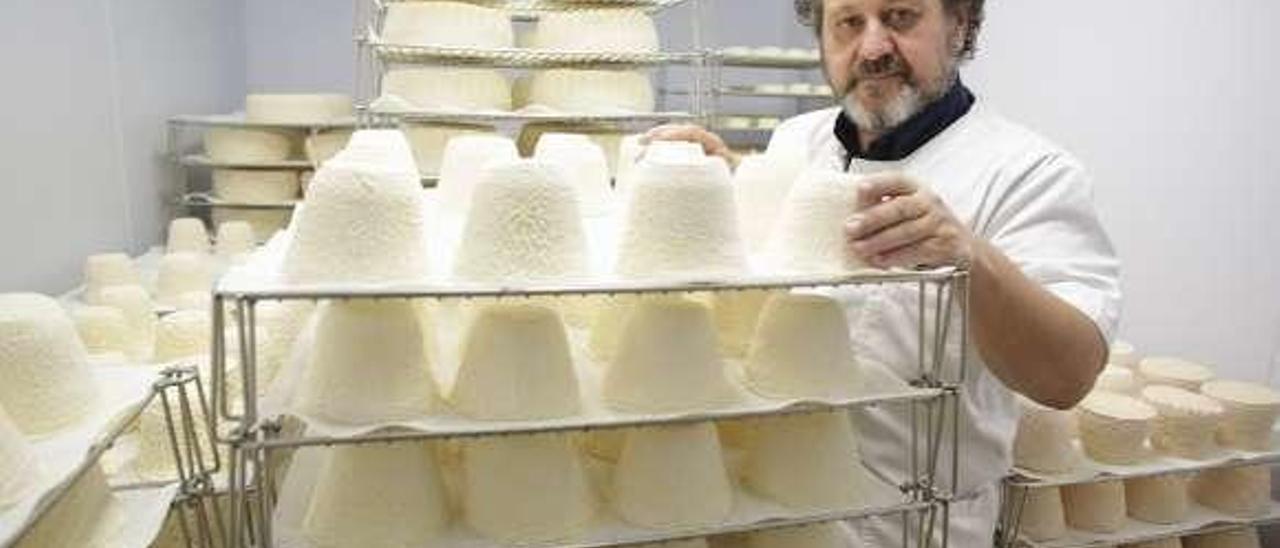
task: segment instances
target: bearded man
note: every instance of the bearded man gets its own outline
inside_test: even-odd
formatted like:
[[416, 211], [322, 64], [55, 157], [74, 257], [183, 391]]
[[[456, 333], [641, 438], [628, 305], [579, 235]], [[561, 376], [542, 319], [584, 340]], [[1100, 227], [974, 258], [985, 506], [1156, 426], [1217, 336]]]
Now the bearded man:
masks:
[[[809, 167], [864, 174], [857, 203], [844, 227], [849, 253], [878, 268], [960, 266], [969, 271], [969, 367], [959, 395], [960, 465], [951, 513], [950, 542], [962, 548], [991, 546], [999, 506], [999, 482], [1011, 465], [1012, 440], [1019, 415], [1017, 395], [1053, 408], [1070, 409], [1088, 393], [1108, 357], [1109, 341], [1118, 322], [1120, 305], [1119, 262], [1093, 207], [1091, 183], [1079, 161], [1058, 146], [995, 113], [960, 81], [959, 67], [973, 56], [984, 17], [984, 0], [796, 0], [797, 14], [813, 27], [820, 45], [824, 74], [842, 105], [788, 119], [774, 132], [769, 149], [801, 150]], [[833, 292], [845, 305], [859, 356], [891, 367], [906, 380], [917, 376], [919, 313], [917, 288], [887, 285], [844, 289]], [[889, 478], [909, 477], [904, 449], [910, 441], [910, 416], [902, 409], [885, 406], [853, 413], [862, 441], [862, 461], [874, 471]], [[693, 125], [656, 127], [648, 138], [692, 141], [735, 165], [738, 159], [717, 136]], [[899, 545], [901, 522], [862, 519], [850, 524], [866, 546]], [[962, 349], [954, 336], [945, 349], [944, 363], [954, 375]], [[951, 486], [950, 467], [943, 466], [940, 486]]]

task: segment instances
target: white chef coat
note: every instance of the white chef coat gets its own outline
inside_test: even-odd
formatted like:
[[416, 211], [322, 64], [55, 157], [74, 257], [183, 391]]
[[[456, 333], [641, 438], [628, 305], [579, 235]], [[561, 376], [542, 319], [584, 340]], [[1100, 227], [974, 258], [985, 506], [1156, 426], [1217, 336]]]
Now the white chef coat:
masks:
[[[1063, 149], [986, 109], [980, 99], [965, 115], [906, 158], [892, 163], [853, 159], [849, 172], [901, 171], [931, 188], [976, 235], [1005, 253], [1026, 275], [1085, 314], [1110, 341], [1118, 322], [1120, 309], [1119, 264], [1113, 247], [1094, 210], [1092, 182], [1079, 162]], [[972, 343], [959, 409], [961, 446], [957, 495], [960, 501], [951, 507], [951, 545], [960, 548], [990, 547], [998, 513], [999, 481], [1012, 465], [1011, 448], [1018, 417], [1013, 393], [984, 366]], [[858, 356], [888, 365], [904, 379], [917, 378], [918, 289], [913, 284], [841, 288], [832, 293], [844, 303]], [[910, 426], [905, 405], [890, 405], [853, 413], [860, 435], [863, 461], [874, 471], [897, 480], [908, 476], [907, 460]], [[838, 107], [796, 116], [776, 128], [769, 149], [802, 147], [812, 168], [845, 170], [846, 151], [833, 132]], [[901, 519], [862, 520], [852, 524], [865, 546], [889, 546], [901, 543]], [[959, 336], [951, 336], [946, 348], [946, 378], [955, 378], [960, 352]], [[939, 464], [939, 485], [950, 486], [949, 436], [944, 436], [943, 457]]]

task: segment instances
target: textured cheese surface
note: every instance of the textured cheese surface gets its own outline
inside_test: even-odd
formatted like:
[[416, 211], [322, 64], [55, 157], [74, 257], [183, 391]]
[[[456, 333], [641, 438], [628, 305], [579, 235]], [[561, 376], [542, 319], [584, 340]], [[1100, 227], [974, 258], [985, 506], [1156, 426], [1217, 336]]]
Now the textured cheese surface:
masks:
[[840, 172], [815, 170], [805, 172], [795, 182], [788, 193], [785, 204], [766, 245], [766, 260], [769, 268], [775, 271], [802, 274], [825, 274], [838, 273], [863, 267], [856, 259], [848, 253], [844, 233], [844, 225], [856, 209], [858, 177]]
[[160, 262], [156, 293], [156, 301], [177, 307], [180, 298], [185, 294], [195, 292], [207, 293], [211, 290], [213, 282], [210, 259], [208, 255], [186, 252], [171, 252], [162, 257]]
[[73, 322], [54, 300], [46, 296], [29, 293], [0, 294], [0, 404], [21, 431], [28, 435], [48, 434], [73, 425], [93, 413], [99, 401], [99, 392], [88, 366], [87, 353], [76, 332]]
[[472, 135], [493, 134], [494, 128], [485, 126], [460, 126], [407, 124], [402, 127], [402, 131], [411, 146], [416, 164], [422, 175], [435, 177], [440, 174], [446, 146], [450, 139], [457, 136], [466, 135]]
[[221, 127], [211, 127], [204, 131], [203, 142], [206, 155], [213, 161], [242, 163], [273, 162], [287, 160], [295, 147], [296, 135], [283, 131], [262, 129]]
[[1180, 474], [1172, 474], [1130, 479], [1125, 481], [1125, 496], [1128, 515], [1138, 520], [1151, 523], [1164, 524], [1178, 523], [1186, 518], [1190, 503], [1189, 485], [1190, 477]]
[[705, 306], [696, 302], [672, 297], [656, 297], [639, 301], [627, 316], [619, 336], [614, 358], [604, 373], [603, 397], [610, 407], [640, 411], [665, 411], [705, 409], [723, 401], [730, 390], [725, 374], [723, 362], [718, 354], [716, 337], [709, 312]]
[[1109, 533], [1117, 531], [1124, 525], [1126, 515], [1125, 486], [1120, 480], [1095, 483], [1072, 485], [1061, 488], [1067, 525], [1074, 529], [1100, 533]]
[[1013, 448], [1015, 466], [1030, 470], [1047, 473], [1058, 473], [1071, 470], [1077, 464], [1078, 454], [1072, 442], [1075, 435], [1071, 412], [1055, 410], [1041, 406], [1024, 398], [1019, 398], [1021, 413]]
[[83, 273], [85, 289], [84, 294], [84, 300], [91, 304], [99, 304], [99, 293], [102, 288], [115, 285], [135, 285], [140, 283], [140, 277], [129, 256], [123, 253], [102, 253], [88, 256], [84, 262]]
[[745, 445], [746, 461], [743, 472], [745, 485], [754, 492], [788, 507], [804, 510], [831, 510], [849, 508], [862, 503], [868, 479], [860, 464], [858, 444], [852, 423], [846, 413], [825, 413], [765, 418], [757, 423]]
[[486, 438], [462, 443], [464, 520], [470, 527], [488, 538], [508, 544], [565, 541], [579, 537], [589, 524], [597, 508], [579, 454], [571, 439], [562, 435], [539, 435]]
[[212, 175], [213, 192], [216, 197], [231, 202], [254, 204], [287, 202], [297, 198], [301, 189], [297, 172], [290, 171], [215, 169]]
[[0, 407], [0, 512], [28, 495], [39, 476], [37, 462], [29, 444], [5, 411]]
[[174, 219], [169, 223], [166, 253], [180, 253], [184, 252], [197, 253], [208, 253], [210, 249], [210, 238], [203, 221], [192, 217]]
[[578, 205], [580, 196], [565, 177], [566, 173], [544, 162], [536, 160], [517, 160], [508, 162], [489, 164], [474, 191], [454, 263], [454, 279], [470, 282], [507, 283], [562, 281], [585, 278], [589, 273], [586, 233]]
[[1261, 548], [1261, 544], [1257, 529], [1253, 527], [1246, 527], [1223, 532], [1188, 536], [1182, 539], [1183, 548]]
[[286, 252], [284, 272], [287, 279], [296, 283], [371, 283], [421, 280], [429, 275], [428, 246], [423, 232], [427, 222], [423, 210], [424, 196], [408, 144], [398, 130], [362, 130], [354, 134], [347, 148], [324, 164], [317, 172], [309, 189], [307, 199], [294, 224], [294, 236]]
[[490, 164], [511, 162], [520, 158], [514, 141], [506, 137], [497, 135], [468, 135], [453, 136], [446, 144], [437, 189], [440, 205], [440, 214], [448, 218], [461, 219], [469, 210], [471, 201], [475, 188], [479, 183], [485, 170]]
[[99, 465], [93, 465], [67, 489], [64, 495], [45, 512], [25, 536], [15, 544], [14, 548], [34, 548], [92, 546], [90, 537], [95, 527], [85, 526], [123, 518], [108, 485], [106, 476]]
[[126, 353], [132, 360], [144, 360], [149, 359], [153, 346], [157, 321], [153, 303], [150, 296], [143, 287], [135, 285], [105, 287], [100, 293], [102, 305], [112, 307], [118, 310], [124, 315], [128, 329], [127, 336]]
[[207, 358], [210, 352], [211, 322], [209, 313], [204, 310], [182, 310], [167, 315], [161, 318], [157, 327], [153, 360], [159, 364], [178, 360], [189, 360], [195, 358]]
[[645, 12], [637, 9], [603, 9], [599, 10], [581, 10], [545, 13], [540, 19], [527, 46], [536, 49], [575, 51], [630, 52], [656, 52], [659, 48], [659, 38], [654, 22]]
[[343, 129], [318, 132], [307, 136], [304, 145], [304, 150], [307, 159], [313, 166], [318, 167], [324, 162], [336, 155], [348, 144], [353, 131]]
[[1157, 384], [1177, 387], [1196, 392], [1202, 384], [1213, 379], [1215, 374], [1209, 367], [1190, 361], [1178, 358], [1168, 357], [1148, 357], [1142, 359], [1138, 366], [1138, 372], [1145, 385]]
[[350, 96], [339, 94], [251, 94], [246, 97], [246, 118], [251, 121], [263, 123], [304, 124], [326, 123], [354, 116], [354, 107]]
[[747, 271], [746, 251], [740, 236], [737, 212], [727, 166], [717, 158], [702, 158], [692, 161], [670, 161], [648, 158], [637, 167], [634, 173], [615, 271], [618, 275], [629, 278], [720, 276], [741, 275]]
[[88, 353], [92, 355], [97, 355], [117, 353], [121, 355], [127, 354], [129, 349], [129, 325], [122, 311], [114, 307], [99, 305], [97, 306], [86, 306], [75, 309], [72, 313], [77, 332]]
[[512, 97], [510, 84], [500, 71], [485, 69], [447, 68], [402, 68], [389, 70], [382, 78], [381, 94], [385, 97], [394, 97], [404, 101], [416, 109], [435, 111], [507, 111], [512, 109]]
[[529, 305], [500, 305], [487, 306], [477, 314], [468, 329], [462, 344], [461, 363], [449, 398], [455, 409], [469, 417], [485, 420], [523, 420], [559, 418], [575, 414], [580, 409], [580, 395], [565, 328], [558, 315], [551, 309]]
[[327, 455], [316, 480], [316, 485], [303, 520], [302, 533], [319, 548], [330, 548], [365, 546], [428, 546], [445, 533], [448, 523], [448, 504], [444, 481], [432, 446], [421, 442], [339, 446], [326, 449]]
[[1145, 456], [1145, 444], [1153, 429], [1157, 414], [1155, 409], [1141, 400], [1128, 396], [1099, 392], [1095, 392], [1087, 397], [1079, 406], [1078, 418], [1081, 439], [1086, 452], [1090, 458], [1104, 463], [1129, 464], [1139, 461]]
[[1210, 381], [1201, 386], [1201, 393], [1217, 401], [1225, 410], [1224, 419], [1217, 429], [1217, 441], [1225, 446], [1254, 451], [1265, 451], [1272, 446], [1272, 431], [1277, 418], [1280, 414], [1280, 393], [1264, 385], [1232, 381]]
[[436, 1], [432, 2], [396, 2], [388, 5], [381, 37], [386, 43], [401, 45], [434, 46], [468, 48], [509, 48], [514, 46], [514, 32], [508, 15], [503, 11], [460, 2]]
[[585, 135], [561, 133], [545, 133], [540, 137], [536, 146], [534, 157], [559, 170], [563, 178], [573, 190], [583, 214], [590, 217], [601, 217], [613, 210], [614, 203], [610, 180], [608, 162], [603, 149]]
[[613, 477], [613, 500], [616, 511], [626, 521], [642, 527], [662, 530], [707, 527], [721, 522], [729, 516], [733, 502], [732, 486], [724, 462], [715, 427], [710, 423], [630, 430], [627, 434]]
[[1191, 493], [1194, 500], [1200, 504], [1235, 517], [1248, 519], [1263, 516], [1269, 511], [1271, 504], [1270, 494], [1271, 472], [1267, 465], [1258, 466], [1238, 467], [1209, 470], [1197, 474], [1191, 485]]
[[647, 74], [640, 72], [567, 69], [553, 69], [537, 73], [529, 84], [527, 102], [517, 107], [539, 106], [566, 113], [611, 114], [654, 112], [655, 107], [655, 96], [652, 83]]
[[1061, 493], [1059, 487], [1043, 487], [1023, 490], [1016, 490], [1013, 496], [1022, 498], [1022, 511], [1019, 517], [1019, 533], [1024, 536], [1034, 541], [1053, 541], [1066, 535], [1065, 513]]
[[297, 395], [296, 405], [304, 413], [344, 424], [368, 424], [406, 419], [428, 413], [437, 406], [438, 390], [430, 372], [419, 320], [413, 307], [408, 301], [370, 301], [350, 300], [323, 303], [317, 311], [315, 338]]
[[782, 293], [770, 299], [763, 310], [744, 365], [748, 385], [754, 391], [768, 397], [783, 398], [832, 398], [851, 397], [857, 394], [861, 385], [860, 369], [853, 351], [850, 329], [842, 306], [832, 298], [819, 295]]
[[256, 246], [256, 239], [252, 225], [243, 221], [222, 222], [218, 225], [215, 243], [215, 252], [218, 257], [225, 259], [235, 259], [253, 251]]
[[1160, 385], [1153, 385], [1142, 389], [1142, 398], [1154, 407], [1159, 413], [1151, 440], [1156, 448], [1185, 458], [1201, 458], [1211, 451], [1215, 444], [1215, 431], [1224, 414], [1223, 407], [1211, 398], [1176, 387]]

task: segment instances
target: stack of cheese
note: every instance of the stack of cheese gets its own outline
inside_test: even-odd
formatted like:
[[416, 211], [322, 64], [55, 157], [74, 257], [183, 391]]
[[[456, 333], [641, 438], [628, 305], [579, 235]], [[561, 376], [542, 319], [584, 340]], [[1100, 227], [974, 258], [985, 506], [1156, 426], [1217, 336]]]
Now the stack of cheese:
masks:
[[1222, 406], [1211, 398], [1180, 388], [1163, 385], [1151, 385], [1142, 390], [1142, 398], [1157, 410], [1158, 414], [1151, 440], [1156, 449], [1180, 457], [1195, 459], [1202, 459], [1208, 456], [1215, 447], [1214, 438], [1215, 430], [1224, 413]]
[[[517, 85], [516, 98], [518, 107], [543, 107], [556, 111], [576, 113], [635, 113], [652, 112], [655, 107], [654, 90], [646, 73], [630, 71], [556, 69], [537, 73]], [[659, 49], [658, 35], [652, 19], [640, 10], [626, 9], [598, 9], [543, 14], [527, 43], [530, 48], [557, 51], [624, 53], [652, 53]]]
[[[245, 120], [260, 127], [217, 127], [207, 130], [204, 136], [205, 153], [215, 162], [244, 165], [246, 169], [215, 169], [213, 173], [213, 195], [226, 202], [248, 205], [280, 204], [296, 200], [300, 189], [300, 174], [297, 170], [247, 169], [256, 164], [272, 164], [295, 158], [303, 151], [315, 165], [324, 160], [335, 145], [331, 143], [345, 139], [346, 131], [315, 134], [307, 137], [304, 151], [302, 132], [289, 126], [324, 125], [343, 122], [353, 117], [354, 111], [350, 96], [336, 94], [250, 94], [245, 101]], [[245, 208], [219, 208], [214, 210], [213, 220], [216, 225], [226, 221], [244, 221], [251, 225], [259, 241], [265, 240], [288, 223], [289, 212], [281, 210]]]

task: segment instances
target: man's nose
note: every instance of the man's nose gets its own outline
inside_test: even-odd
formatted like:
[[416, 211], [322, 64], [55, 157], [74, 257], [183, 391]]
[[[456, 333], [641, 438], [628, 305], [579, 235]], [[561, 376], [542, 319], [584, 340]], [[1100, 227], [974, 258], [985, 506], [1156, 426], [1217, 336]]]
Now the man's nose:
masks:
[[894, 49], [893, 37], [887, 28], [877, 19], [873, 18], [867, 21], [865, 29], [862, 35], [859, 51], [859, 56], [865, 60], [875, 60], [883, 58], [893, 53]]

